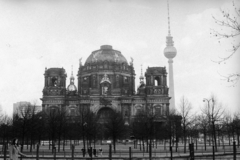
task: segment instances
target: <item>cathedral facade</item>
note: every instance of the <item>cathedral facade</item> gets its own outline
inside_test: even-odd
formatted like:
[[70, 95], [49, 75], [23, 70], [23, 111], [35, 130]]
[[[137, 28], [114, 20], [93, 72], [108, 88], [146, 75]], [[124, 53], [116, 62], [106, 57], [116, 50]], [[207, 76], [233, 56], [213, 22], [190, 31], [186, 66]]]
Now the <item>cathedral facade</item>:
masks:
[[43, 111], [48, 112], [52, 110], [65, 110], [69, 116], [76, 116], [77, 110], [81, 107], [89, 109], [96, 114], [103, 118], [110, 114], [112, 110], [122, 113], [126, 123], [130, 123], [132, 119], [139, 111], [149, 109], [157, 115], [158, 115], [160, 121], [169, 114], [169, 102], [170, 98], [168, 94], [167, 77], [166, 67], [148, 67], [145, 72], [145, 78], [141, 73], [139, 86], [135, 91], [135, 72], [132, 59], [129, 63], [121, 52], [113, 49], [111, 45], [103, 45], [97, 50], [92, 52], [83, 65], [80, 58], [77, 79], [77, 88], [75, 84], [75, 79], [72, 73], [70, 80], [70, 84], [66, 87], [66, 81], [67, 75], [64, 68], [53, 68], [45, 69], [44, 78], [44, 84], [42, 102]]

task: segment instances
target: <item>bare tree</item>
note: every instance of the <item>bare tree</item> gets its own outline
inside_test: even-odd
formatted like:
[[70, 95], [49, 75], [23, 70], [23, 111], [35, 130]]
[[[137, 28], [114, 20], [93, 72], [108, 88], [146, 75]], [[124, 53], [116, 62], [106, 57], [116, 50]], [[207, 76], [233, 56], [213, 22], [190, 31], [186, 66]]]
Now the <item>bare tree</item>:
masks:
[[64, 132], [66, 128], [68, 120], [67, 117], [66, 110], [61, 110], [59, 111], [58, 111], [57, 115], [56, 119], [57, 117], [57, 131], [56, 129], [58, 144], [57, 144], [58, 146], [58, 152], [60, 152], [60, 145], [63, 135]]
[[[158, 122], [156, 122], [157, 118], [157, 114], [155, 114], [150, 106], [149, 106], [144, 110], [142, 110], [138, 112], [134, 119], [132, 126], [133, 126], [132, 130], [133, 130], [134, 137], [138, 138], [138, 139], [142, 140], [143, 150], [145, 150], [144, 145], [144, 140], [146, 140], [148, 147], [148, 142], [150, 142], [150, 146], [152, 146], [152, 141], [154, 137], [155, 124]], [[148, 148], [147, 146], [147, 150], [148, 152]]]
[[29, 112], [27, 112], [29, 120], [28, 127], [28, 132], [30, 136], [29, 139], [30, 137], [30, 153], [32, 150], [33, 145], [35, 142], [35, 138], [36, 140], [35, 134], [36, 136], [36, 130], [38, 125], [37, 124], [38, 121], [37, 120], [36, 104], [33, 104], [28, 106], [29, 108]]
[[208, 117], [204, 114], [200, 114], [202, 115], [198, 115], [197, 120], [198, 125], [201, 133], [203, 133], [204, 139], [204, 145], [206, 151], [206, 149], [207, 136], [209, 125], [209, 121]]
[[38, 144], [41, 144], [41, 140], [44, 139], [46, 139], [46, 132], [47, 134], [46, 127], [46, 120], [45, 116], [44, 111], [40, 111], [42, 112], [38, 112], [36, 115], [36, 130], [35, 128], [36, 139], [38, 139]]
[[11, 132], [12, 120], [7, 114], [2, 114], [2, 116], [0, 122], [0, 136], [2, 140], [2, 142], [3, 144], [8, 143], [10, 138], [11, 138], [12, 134]]
[[[214, 35], [215, 36], [220, 39], [230, 39], [232, 42], [232, 49], [229, 50], [230, 53], [226, 56], [224, 57], [220, 57], [219, 56], [220, 60], [214, 61], [220, 64], [228, 60], [229, 59], [236, 53], [240, 46], [239, 35], [240, 37], [240, 7], [235, 5], [234, 1], [233, 4], [232, 4], [234, 9], [231, 11], [235, 11], [231, 13], [228, 11], [220, 9], [222, 10], [220, 10], [222, 14], [223, 19], [219, 19], [214, 16], [213, 17], [215, 23], [222, 27], [220, 28], [223, 29], [228, 29], [229, 32], [225, 31], [227, 32], [219, 31], [214, 29], [210, 34]], [[239, 80], [240, 74], [240, 73], [232, 73], [224, 77], [223, 75], [223, 77], [227, 79], [227, 81], [231, 82], [235, 82]]]
[[188, 125], [192, 122], [190, 121], [191, 115], [191, 113], [192, 107], [190, 102], [183, 96], [181, 99], [180, 106], [179, 104], [180, 108], [180, 113], [182, 117], [182, 123], [181, 121], [182, 125], [183, 134], [184, 142], [184, 153], [186, 153], [186, 145], [187, 129]]
[[235, 114], [234, 116], [233, 123], [232, 121], [236, 135], [237, 140], [238, 144], [238, 148], [240, 145], [240, 114]]
[[119, 139], [123, 137], [124, 137], [127, 132], [127, 127], [125, 126], [125, 122], [121, 113], [114, 111], [112, 111], [111, 115], [108, 117], [104, 123], [104, 126], [106, 130], [106, 134], [110, 136], [108, 137], [111, 137], [113, 141], [113, 145], [114, 153], [116, 150], [116, 143], [117, 139]]
[[199, 137], [199, 130], [200, 132], [199, 128], [200, 128], [197, 122], [198, 118], [197, 120], [197, 117], [193, 117], [191, 120], [191, 122], [189, 123], [187, 131], [188, 131], [189, 138], [189, 142], [191, 143], [195, 143], [196, 147], [197, 145], [197, 140]]
[[17, 133], [21, 133], [18, 135], [16, 135], [21, 137], [21, 151], [23, 148], [23, 146], [25, 142], [27, 142], [27, 146], [28, 148], [28, 144], [29, 136], [30, 138], [32, 134], [31, 123], [31, 119], [33, 112], [34, 108], [30, 103], [28, 104], [23, 104], [18, 107], [18, 109], [17, 114], [14, 115], [13, 120], [13, 126], [16, 134]]
[[87, 115], [88, 112], [90, 112], [88, 108], [87, 107], [87, 106], [82, 105], [80, 106], [79, 107], [77, 111], [77, 114], [76, 119], [77, 129], [79, 136], [82, 136], [83, 142], [83, 146], [85, 150], [86, 148], [86, 140], [85, 142], [86, 136], [87, 126], [88, 126], [86, 121], [87, 119], [86, 115]]
[[202, 113], [206, 116], [208, 117], [209, 125], [210, 127], [211, 125], [211, 130], [213, 139], [213, 143], [215, 146], [217, 152], [217, 148], [216, 133], [216, 123], [220, 123], [218, 122], [222, 121], [224, 110], [221, 104], [217, 102], [217, 101], [216, 97], [212, 95], [210, 99], [205, 99], [203, 100], [208, 102], [207, 103], [203, 109], [202, 108]]
[[165, 124], [165, 131], [169, 140], [170, 144], [170, 146], [174, 146], [176, 141], [176, 151], [178, 147], [179, 138], [181, 137], [182, 131], [181, 126], [181, 122], [182, 118], [181, 115], [174, 110], [172, 110], [167, 117]]
[[229, 142], [229, 146], [231, 143], [231, 134], [234, 138], [234, 130], [232, 126], [233, 119], [232, 115], [228, 114], [230, 113], [225, 113], [222, 121], [223, 123], [223, 129], [225, 134], [227, 134]]
[[[48, 111], [50, 112], [45, 112], [44, 118], [45, 116], [46, 120], [46, 127], [48, 131], [49, 141], [50, 142], [51, 141], [52, 143], [52, 149], [53, 151], [54, 143], [57, 137], [58, 125], [59, 121], [58, 123], [60, 110], [59, 108], [52, 108]], [[50, 149], [50, 143], [49, 142], [49, 149]]]
[[89, 143], [87, 143], [91, 146], [92, 141], [94, 145], [94, 149], [95, 147], [95, 145], [97, 137], [100, 133], [99, 130], [99, 126], [100, 124], [98, 122], [98, 118], [96, 114], [89, 110], [88, 110], [85, 115], [86, 131], [86, 136]]

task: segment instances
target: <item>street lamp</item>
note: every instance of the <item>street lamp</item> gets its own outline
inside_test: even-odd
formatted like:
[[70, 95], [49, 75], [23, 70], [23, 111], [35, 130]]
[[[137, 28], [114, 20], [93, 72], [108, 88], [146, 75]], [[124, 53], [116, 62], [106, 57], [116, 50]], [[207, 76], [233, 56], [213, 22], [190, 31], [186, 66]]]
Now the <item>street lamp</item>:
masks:
[[[206, 102], [207, 101], [208, 110], [208, 114], [207, 112], [208, 116], [210, 116], [209, 114], [210, 102], [211, 100], [213, 104], [214, 103], [214, 99], [213, 98], [209, 99], [205, 98], [204, 97], [203, 102]], [[209, 118], [211, 121], [211, 117]]]
[[208, 106], [209, 108], [209, 104], [211, 100], [214, 104], [214, 99], [212, 97], [211, 99], [203, 98], [203, 102], [207, 101], [208, 102]]

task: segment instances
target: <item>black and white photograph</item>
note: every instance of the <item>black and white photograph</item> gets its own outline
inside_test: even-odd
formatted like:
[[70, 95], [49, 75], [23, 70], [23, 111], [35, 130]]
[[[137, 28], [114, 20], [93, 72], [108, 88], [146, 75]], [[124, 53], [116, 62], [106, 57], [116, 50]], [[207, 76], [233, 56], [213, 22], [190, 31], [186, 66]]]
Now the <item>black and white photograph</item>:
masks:
[[240, 160], [240, 0], [234, 0], [56, 0], [0, 0], [0, 151], [0, 159], [7, 160], [109, 160]]

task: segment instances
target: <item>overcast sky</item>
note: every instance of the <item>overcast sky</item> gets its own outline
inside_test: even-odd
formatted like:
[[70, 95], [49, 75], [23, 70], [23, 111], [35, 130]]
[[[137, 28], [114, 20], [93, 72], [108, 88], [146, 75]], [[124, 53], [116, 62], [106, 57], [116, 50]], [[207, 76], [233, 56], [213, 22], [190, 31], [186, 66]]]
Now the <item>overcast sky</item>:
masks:
[[[67, 80], [68, 85], [71, 72], [71, 65], [73, 65], [73, 71], [76, 78], [79, 63], [78, 60], [82, 57], [83, 64], [92, 51], [99, 49], [101, 45], [112, 45], [114, 49], [119, 50], [130, 62], [130, 57], [133, 57], [136, 74], [136, 84], [138, 84], [142, 63], [144, 73], [147, 67], [162, 66], [168, 67], [167, 59], [164, 56], [163, 51], [166, 45], [167, 28], [167, 0], [71, 0], [45, 0], [0, 0], [0, 72], [1, 76], [0, 85], [0, 105], [8, 114], [12, 114], [13, 103], [20, 101], [25, 101], [36, 102], [41, 105], [42, 90], [44, 86], [44, 73], [45, 67], [49, 68], [54, 67], [62, 67], [66, 69], [68, 75]], [[232, 113], [240, 111], [240, 81], [233, 87], [225, 81], [223, 81], [220, 75], [225, 75], [232, 73], [240, 72], [240, 64], [239, 66], [240, 55], [238, 50], [236, 55], [224, 64], [220, 65], [211, 61], [218, 60], [219, 56], [227, 55], [232, 43], [232, 39], [222, 40], [219, 44], [219, 40], [209, 34], [211, 29], [222, 30], [213, 21], [212, 15], [221, 18], [220, 9], [221, 8], [231, 12], [232, 8], [232, 1], [228, 0], [169, 0], [170, 4], [170, 11], [171, 31], [177, 52], [173, 65], [174, 69], [175, 96], [176, 106], [178, 108], [182, 95], [192, 103], [193, 108], [197, 111], [204, 105], [203, 98], [208, 98], [213, 94], [217, 97], [220, 102], [225, 106], [226, 110]], [[239, 1], [234, 2], [239, 6]]]

